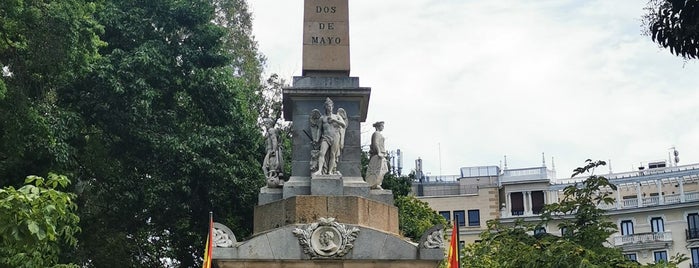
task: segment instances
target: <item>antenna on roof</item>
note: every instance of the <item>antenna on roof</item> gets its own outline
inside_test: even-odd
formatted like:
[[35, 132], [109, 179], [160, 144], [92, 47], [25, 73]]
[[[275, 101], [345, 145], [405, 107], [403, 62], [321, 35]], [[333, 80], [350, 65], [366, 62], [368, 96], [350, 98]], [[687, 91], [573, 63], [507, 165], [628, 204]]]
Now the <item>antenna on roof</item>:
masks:
[[608, 162], [609, 174], [612, 174], [613, 173], [612, 168], [611, 159], [608, 159]]
[[504, 168], [502, 169], [507, 169], [507, 157], [508, 156], [504, 155]]
[[552, 165], [552, 170], [555, 171], [556, 170], [555, 165], [554, 158], [553, 156], [551, 161]]
[[544, 152], [542, 152], [542, 166], [545, 167], [546, 167], [545, 156]]

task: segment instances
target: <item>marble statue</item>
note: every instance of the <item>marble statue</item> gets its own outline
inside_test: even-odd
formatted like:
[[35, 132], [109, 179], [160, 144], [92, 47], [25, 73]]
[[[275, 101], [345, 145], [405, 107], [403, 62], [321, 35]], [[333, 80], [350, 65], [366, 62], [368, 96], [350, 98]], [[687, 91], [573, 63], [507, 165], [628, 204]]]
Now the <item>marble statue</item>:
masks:
[[279, 129], [274, 126], [275, 124], [274, 120], [266, 119], [264, 123], [266, 130], [265, 140], [266, 150], [266, 154], [264, 159], [262, 168], [265, 175], [268, 187], [273, 188], [277, 188], [282, 187], [284, 182], [283, 177], [283, 168], [284, 162], [283, 160], [282, 149], [280, 145], [279, 134]]
[[388, 172], [387, 162], [386, 159], [387, 153], [384, 146], [384, 138], [381, 132], [384, 130], [384, 122], [380, 121], [373, 124], [376, 130], [372, 135], [370, 149], [369, 153], [370, 157], [369, 163], [366, 174], [366, 181], [370, 186], [371, 189], [382, 189], [381, 185], [383, 180], [384, 175]]
[[333, 114], [333, 109], [334, 103], [330, 98], [326, 98], [325, 105], [325, 115], [321, 115], [317, 109], [311, 110], [310, 123], [313, 149], [311, 153], [312, 157], [310, 162], [311, 170], [314, 175], [326, 175], [330, 174], [337, 175], [341, 175], [337, 168], [337, 163], [339, 162], [341, 153], [344, 146], [344, 139], [345, 133], [348, 123], [347, 115], [345, 110], [341, 108], [338, 109], [337, 114]]

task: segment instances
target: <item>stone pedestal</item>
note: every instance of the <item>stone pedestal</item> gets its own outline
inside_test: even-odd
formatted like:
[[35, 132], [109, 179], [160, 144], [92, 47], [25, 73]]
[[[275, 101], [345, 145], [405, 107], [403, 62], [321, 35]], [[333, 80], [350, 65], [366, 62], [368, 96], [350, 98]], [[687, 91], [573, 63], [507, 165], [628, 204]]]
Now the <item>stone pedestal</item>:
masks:
[[394, 203], [394, 197], [391, 190], [378, 190], [372, 189], [369, 194], [369, 198], [373, 200], [381, 202], [386, 204], [393, 205]]
[[291, 224], [304, 224], [314, 222], [321, 217], [328, 218], [335, 218], [338, 222], [363, 226], [399, 235], [398, 222], [398, 211], [395, 206], [361, 197], [353, 196], [326, 196], [300, 195], [294, 197], [273, 202], [255, 207], [253, 232], [257, 234]]
[[343, 180], [343, 191], [344, 195], [356, 196], [369, 197], [369, 185], [364, 181], [362, 177], [344, 177]]
[[258, 205], [261, 205], [273, 202], [282, 199], [282, 188], [270, 188], [266, 186], [260, 189], [260, 193], [258, 195]]
[[283, 189], [283, 194], [282, 198], [284, 199], [299, 195], [308, 195], [312, 192], [310, 188], [311, 182], [310, 173], [308, 177], [302, 176], [291, 176], [289, 181], [285, 182]]
[[313, 175], [311, 179], [311, 195], [339, 196], [343, 195], [343, 183], [341, 175]]

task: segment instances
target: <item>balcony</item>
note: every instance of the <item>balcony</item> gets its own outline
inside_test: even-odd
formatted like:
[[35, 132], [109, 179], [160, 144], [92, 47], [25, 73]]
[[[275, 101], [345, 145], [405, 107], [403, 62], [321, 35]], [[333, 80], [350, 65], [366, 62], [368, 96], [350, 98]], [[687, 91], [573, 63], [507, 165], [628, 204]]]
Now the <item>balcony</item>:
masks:
[[622, 247], [625, 251], [632, 250], [648, 249], [665, 248], [673, 243], [672, 238], [672, 234], [669, 230], [665, 232], [657, 232], [641, 233], [630, 235], [620, 235], [614, 237], [614, 245], [617, 247]]
[[609, 204], [600, 204], [598, 207], [605, 210], [624, 209], [642, 207], [648, 207], [653, 206], [674, 204], [691, 202], [695, 202], [699, 201], [699, 192], [686, 192], [684, 196], [684, 202], [683, 202], [680, 194], [670, 194], [661, 196], [656, 196], [644, 197], [640, 199], [642, 206], [639, 206], [639, 199], [635, 198], [621, 200], [618, 205], [617, 203]]
[[699, 238], [699, 228], [689, 228], [691, 229], [686, 229], [686, 239], [687, 241], [694, 240], [698, 240]]

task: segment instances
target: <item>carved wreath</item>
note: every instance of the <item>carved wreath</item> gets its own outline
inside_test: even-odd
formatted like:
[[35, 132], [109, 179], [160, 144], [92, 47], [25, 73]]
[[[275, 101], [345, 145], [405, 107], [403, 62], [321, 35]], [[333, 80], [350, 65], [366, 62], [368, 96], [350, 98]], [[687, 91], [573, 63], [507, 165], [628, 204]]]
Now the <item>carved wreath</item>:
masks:
[[334, 218], [325, 218], [321, 217], [318, 221], [293, 230], [293, 234], [298, 238], [300, 244], [304, 249], [304, 253], [309, 255], [311, 259], [320, 259], [337, 258], [345, 256], [353, 247], [353, 243], [358, 236], [359, 230], [356, 226], [348, 228], [343, 224], [336, 222]]

